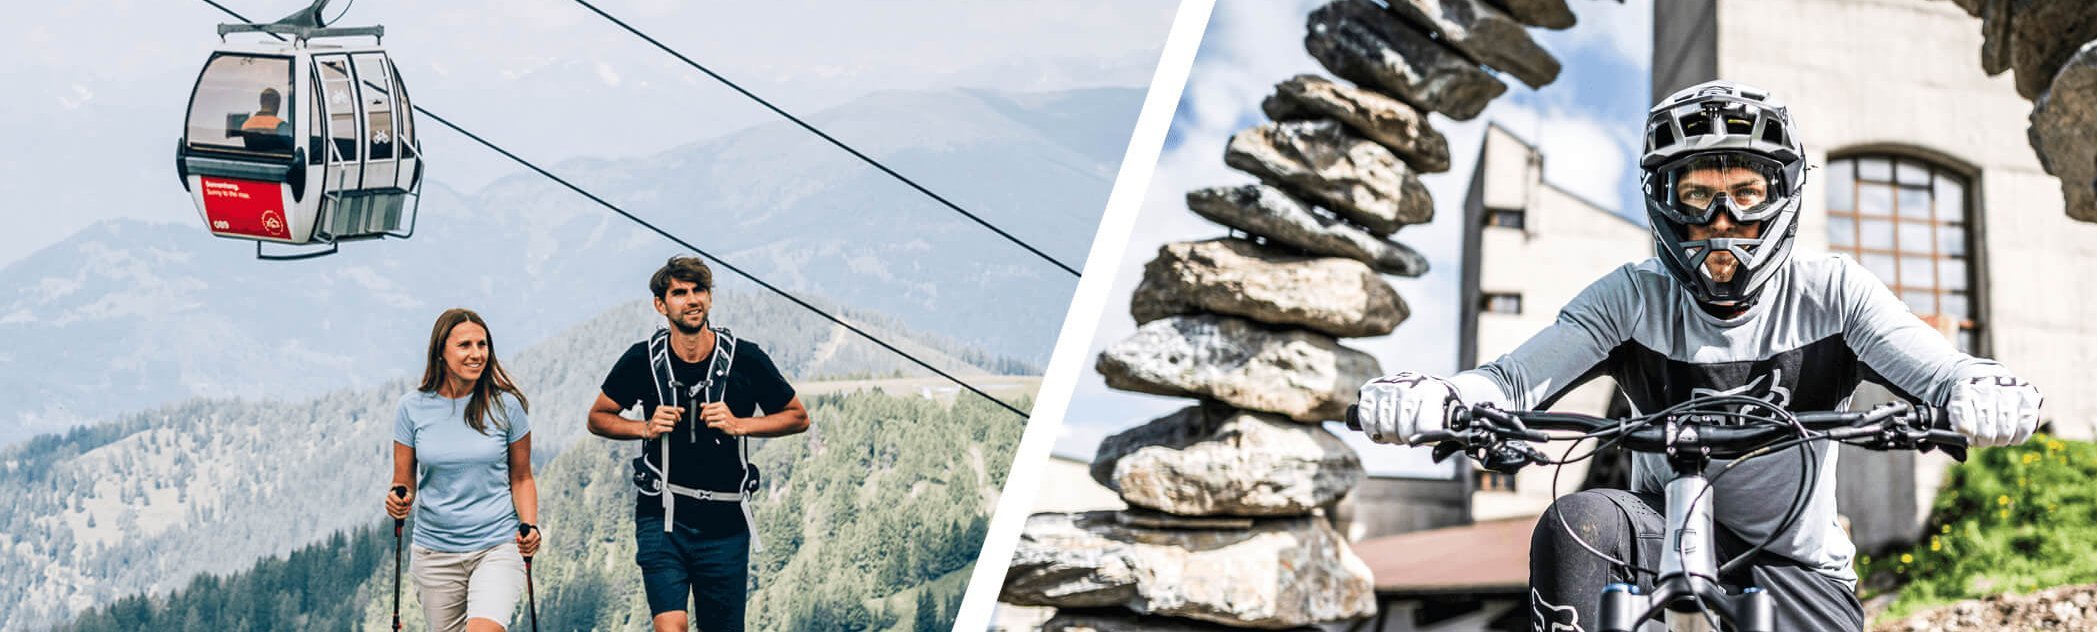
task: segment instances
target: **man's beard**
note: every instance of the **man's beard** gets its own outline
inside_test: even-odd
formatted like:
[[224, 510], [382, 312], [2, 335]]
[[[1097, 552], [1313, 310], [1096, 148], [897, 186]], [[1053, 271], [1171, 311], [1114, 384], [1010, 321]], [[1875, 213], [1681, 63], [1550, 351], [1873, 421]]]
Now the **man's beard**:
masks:
[[703, 315], [700, 323], [696, 326], [686, 326], [684, 319], [670, 319], [671, 325], [679, 333], [685, 335], [695, 335], [703, 331], [707, 328], [708, 320], [709, 316]]

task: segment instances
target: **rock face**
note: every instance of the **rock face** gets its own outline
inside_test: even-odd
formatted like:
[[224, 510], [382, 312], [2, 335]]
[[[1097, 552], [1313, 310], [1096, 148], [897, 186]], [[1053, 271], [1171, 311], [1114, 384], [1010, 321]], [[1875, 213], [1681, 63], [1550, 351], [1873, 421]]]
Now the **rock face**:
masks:
[[1375, 611], [1373, 587], [1366, 565], [1354, 556], [1344, 540], [1319, 518], [1297, 518], [1263, 521], [1251, 530], [1226, 532], [1143, 529], [1119, 524], [1108, 511], [1082, 514], [1038, 514], [1028, 520], [1006, 579], [1002, 599], [1013, 604], [1073, 608], [1121, 607], [1139, 614], [1155, 614], [1254, 628], [1279, 629], [1368, 616]]
[[1415, 25], [1434, 34], [1471, 59], [1513, 75], [1534, 89], [1554, 82], [1561, 69], [1560, 63], [1531, 38], [1521, 24], [1505, 13], [1479, 0], [1390, 0], [1388, 4], [1392, 12]]
[[1100, 355], [1095, 367], [1112, 388], [1170, 396], [1190, 396], [1214, 399], [1239, 408], [1280, 414], [1303, 423], [1338, 419], [1356, 398], [1358, 386], [1379, 375], [1378, 363], [1367, 354], [1341, 346], [1331, 337], [1306, 331], [1265, 329], [1246, 320], [1214, 315], [1166, 317], [1141, 326], [1133, 336], [1113, 344]]
[[1429, 265], [1423, 255], [1404, 245], [1384, 239], [1356, 226], [1319, 212], [1280, 189], [1264, 185], [1246, 185], [1235, 187], [1215, 187], [1189, 192], [1186, 197], [1190, 209], [1202, 217], [1273, 241], [1316, 254], [1349, 258], [1366, 263], [1379, 273], [1415, 277], [1426, 273]]
[[1131, 504], [1171, 513], [1195, 516], [1300, 516], [1339, 499], [1361, 481], [1364, 472], [1354, 451], [1322, 427], [1300, 424], [1272, 415], [1194, 406], [1110, 437], [1101, 443], [1090, 472], [1100, 483], [1119, 492]]
[[2080, 48], [2054, 79], [2049, 90], [2038, 99], [2030, 118], [2029, 139], [2045, 170], [2060, 179], [2068, 216], [2084, 222], [2097, 222], [2097, 40]]
[[1146, 267], [1143, 279], [1132, 297], [1131, 312], [1140, 324], [1170, 316], [1205, 312], [1243, 317], [1269, 324], [1302, 327], [1342, 337], [1388, 335], [1410, 312], [1396, 292], [1365, 264], [1351, 259], [1305, 257], [1286, 254], [1239, 239], [1219, 239], [1206, 241], [1166, 244]]
[[1324, 120], [1271, 123], [1239, 132], [1226, 147], [1226, 164], [1308, 197], [1377, 235], [1387, 235], [1406, 225], [1432, 220], [1433, 208], [1429, 194], [1413, 172], [1389, 150], [1376, 143], [1352, 134], [1339, 122]]
[[1458, 120], [1471, 120], [1494, 98], [1505, 92], [1506, 86], [1482, 70], [1477, 65], [1367, 0], [1338, 0], [1314, 10], [1310, 16], [1305, 44], [1307, 51], [1332, 73], [1361, 85], [1380, 87], [1399, 99]]
[[[1576, 24], [1576, 17], [1571, 11], [1564, 0], [1484, 0], [1488, 3], [1504, 11], [1516, 20], [1528, 25], [1558, 30], [1569, 28]], [[1963, 2], [1976, 0], [1958, 0]]]
[[1980, 5], [1983, 22], [1983, 68], [1992, 75], [2006, 69], [2015, 70], [2015, 84], [2019, 94], [2028, 99], [2038, 99], [2058, 71], [2083, 44], [2097, 38], [2097, 11], [2092, 11], [2088, 0], [1990, 0]]
[[1428, 124], [1426, 117], [1402, 101], [1371, 91], [1340, 84], [1315, 75], [1299, 75], [1276, 85], [1276, 92], [1261, 103], [1263, 112], [1275, 121], [1289, 121], [1328, 117], [1345, 123], [1358, 134], [1382, 144], [1419, 172], [1436, 173], [1447, 171], [1451, 167], [1447, 139]]

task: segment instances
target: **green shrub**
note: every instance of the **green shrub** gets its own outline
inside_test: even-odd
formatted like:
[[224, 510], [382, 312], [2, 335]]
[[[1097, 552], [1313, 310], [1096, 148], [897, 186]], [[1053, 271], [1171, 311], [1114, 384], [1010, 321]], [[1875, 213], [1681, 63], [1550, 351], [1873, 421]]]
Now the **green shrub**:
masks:
[[1903, 551], [1859, 559], [1858, 568], [1865, 586], [1894, 586], [1898, 596], [1883, 617], [1896, 618], [1936, 605], [2004, 593], [2020, 593], [2053, 586], [2097, 582], [2097, 444], [2038, 435], [2024, 445], [1974, 450], [1969, 461], [1953, 468], [1934, 502], [1926, 539]]

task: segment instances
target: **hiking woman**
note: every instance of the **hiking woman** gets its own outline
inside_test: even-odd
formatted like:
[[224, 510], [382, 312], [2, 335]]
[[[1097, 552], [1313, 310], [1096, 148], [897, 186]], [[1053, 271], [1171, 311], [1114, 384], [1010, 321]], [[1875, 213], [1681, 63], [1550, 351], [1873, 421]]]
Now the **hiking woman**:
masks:
[[414, 515], [410, 570], [431, 631], [495, 632], [505, 630], [527, 583], [524, 558], [535, 554], [541, 539], [536, 527], [520, 537], [520, 525], [536, 524], [538, 499], [530, 461], [531, 440], [527, 400], [498, 363], [486, 323], [473, 311], [455, 308], [440, 314], [431, 333], [424, 374], [417, 389], [400, 397], [394, 431], [392, 485], [407, 487], [405, 496], [388, 491], [385, 509], [396, 519]]

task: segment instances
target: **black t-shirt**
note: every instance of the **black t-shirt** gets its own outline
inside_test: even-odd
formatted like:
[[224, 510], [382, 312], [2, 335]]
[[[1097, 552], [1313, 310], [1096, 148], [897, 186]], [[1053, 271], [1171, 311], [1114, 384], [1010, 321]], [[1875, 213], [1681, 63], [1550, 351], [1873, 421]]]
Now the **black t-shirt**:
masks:
[[[678, 394], [678, 400], [686, 403], [686, 416], [673, 432], [642, 442], [642, 455], [660, 467], [660, 441], [669, 440], [669, 482], [680, 486], [723, 492], [737, 492], [744, 477], [736, 438], [704, 425], [690, 395]], [[795, 397], [795, 392], [760, 346], [747, 340], [737, 340], [725, 384], [715, 383], [711, 397], [724, 399], [735, 417], [750, 417], [778, 412]], [[638, 402], [643, 406], [643, 419], [651, 418], [660, 402], [648, 355], [648, 344], [645, 340], [630, 347], [614, 365], [601, 386], [603, 394], [626, 409]], [[677, 496], [676, 522], [708, 536], [732, 536], [748, 531], [737, 503], [699, 500]], [[670, 354], [672, 370], [679, 383], [700, 384], [713, 361], [711, 353], [698, 364], [683, 362], [674, 352]], [[663, 511], [660, 498], [637, 493], [636, 516], [660, 516]]]

